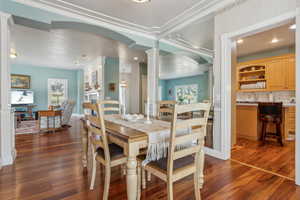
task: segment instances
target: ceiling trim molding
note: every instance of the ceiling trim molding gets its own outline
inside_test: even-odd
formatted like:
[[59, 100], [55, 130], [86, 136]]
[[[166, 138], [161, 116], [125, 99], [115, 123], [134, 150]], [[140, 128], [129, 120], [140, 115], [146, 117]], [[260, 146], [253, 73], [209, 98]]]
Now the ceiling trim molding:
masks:
[[37, 8], [51, 12], [80, 20], [84, 22], [90, 23], [104, 27], [110, 29], [120, 32], [130, 33], [135, 35], [140, 36], [153, 40], [157, 40], [157, 37], [155, 33], [143, 28], [138, 28], [135, 26], [129, 25], [132, 24], [128, 22], [126, 23], [117, 22], [113, 20], [101, 18], [101, 14], [95, 15], [95, 13], [88, 13], [77, 10], [70, 8], [54, 4], [55, 3], [46, 2], [43, 0], [11, 0], [28, 6], [29, 6]]
[[114, 30], [126, 32], [139, 35], [144, 37], [153, 39], [162, 38], [170, 33], [182, 28], [195, 21], [196, 20], [210, 16], [211, 18], [216, 13], [223, 9], [232, 5], [241, 0], [202, 0], [196, 4], [192, 7], [186, 10], [174, 18], [170, 20], [160, 27], [150, 27], [144, 26], [104, 14], [103, 13], [88, 9], [82, 7], [62, 0], [54, 0], [54, 2], [50, 2], [45, 0], [12, 0], [12, 1], [34, 7], [42, 9], [59, 14], [78, 19], [88, 22], [103, 26]]
[[213, 58], [214, 54], [213, 51], [197, 50], [196, 50], [193, 48], [185, 46], [174, 41], [172, 41], [165, 39], [160, 39], [159, 41], [173, 46], [186, 51], [197, 54], [197, 55], [204, 56], [209, 58]]

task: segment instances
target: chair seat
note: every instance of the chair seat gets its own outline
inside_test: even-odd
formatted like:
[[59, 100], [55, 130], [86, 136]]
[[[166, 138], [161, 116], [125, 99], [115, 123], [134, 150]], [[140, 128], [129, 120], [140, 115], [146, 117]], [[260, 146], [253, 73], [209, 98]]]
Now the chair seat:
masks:
[[265, 115], [261, 117], [260, 120], [264, 122], [271, 123], [281, 123], [281, 118], [277, 116], [267, 115]]
[[[124, 154], [123, 148], [113, 143], [112, 143], [110, 144], [109, 145], [110, 156], [112, 160], [122, 157], [126, 156]], [[104, 160], [105, 158], [104, 151], [100, 146], [97, 150], [98, 157], [99, 156], [101, 156]]]
[[[174, 171], [178, 169], [182, 168], [194, 163], [194, 155], [190, 155], [176, 160], [174, 160], [173, 169]], [[147, 164], [147, 167], [151, 167], [158, 168], [164, 171], [167, 171], [167, 165], [168, 159], [166, 158], [162, 158], [162, 159], [155, 161], [153, 161]], [[140, 155], [139, 157], [138, 155], [138, 160], [142, 162], [146, 157], [146, 155]]]

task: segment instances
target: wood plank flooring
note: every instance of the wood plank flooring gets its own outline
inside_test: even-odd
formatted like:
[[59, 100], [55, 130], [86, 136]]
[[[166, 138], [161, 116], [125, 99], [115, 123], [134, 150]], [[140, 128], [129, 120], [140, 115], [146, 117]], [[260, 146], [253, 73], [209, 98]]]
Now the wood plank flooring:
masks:
[[[0, 172], [0, 200], [91, 200], [102, 199], [102, 187], [103, 179], [100, 173], [97, 176], [95, 191], [89, 191], [88, 175], [83, 170], [81, 166], [81, 149], [79, 129], [80, 124], [77, 120], [73, 120], [72, 127], [67, 131], [52, 134], [18, 135], [16, 139], [18, 154], [16, 162], [13, 166], [4, 167]], [[233, 161], [224, 161], [206, 156], [205, 173], [205, 182], [204, 187], [201, 192], [202, 199], [206, 200], [243, 200], [247, 199], [260, 200], [268, 199], [281, 200], [295, 200], [300, 199], [300, 187], [295, 186], [294, 182], [284, 178], [249, 167]], [[122, 176], [120, 168], [113, 168], [109, 199], [118, 200], [126, 199], [126, 178]], [[166, 184], [153, 176], [151, 182], [147, 185], [147, 189], [142, 191], [142, 200], [152, 200], [156, 199], [163, 200], [167, 197]], [[190, 200], [194, 199], [193, 192], [193, 177], [188, 177], [183, 180], [178, 182], [174, 186], [174, 198], [180, 200]]]
[[238, 139], [236, 144], [232, 150], [232, 154], [231, 156], [232, 160], [244, 163], [248, 165], [252, 165], [259, 168], [287, 177], [293, 180], [295, 179], [295, 141], [286, 141], [283, 147], [282, 147], [276, 142], [271, 141], [267, 141], [263, 147], [260, 142], [243, 139]]

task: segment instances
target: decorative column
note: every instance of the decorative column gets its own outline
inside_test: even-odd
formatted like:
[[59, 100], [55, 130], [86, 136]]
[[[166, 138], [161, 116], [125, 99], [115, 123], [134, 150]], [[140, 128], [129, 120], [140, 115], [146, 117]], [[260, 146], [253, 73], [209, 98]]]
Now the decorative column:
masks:
[[0, 108], [0, 158], [0, 167], [5, 165], [9, 165], [13, 163], [16, 154], [15, 147], [14, 123], [14, 119], [13, 114], [11, 109], [10, 94], [11, 83], [10, 80], [10, 27], [12, 23], [11, 15], [4, 13], [0, 12], [0, 53], [1, 51], [0, 58]]
[[147, 95], [149, 100], [150, 106], [150, 114], [151, 116], [155, 116], [157, 115], [157, 111], [156, 107], [158, 99], [158, 91], [159, 71], [159, 45], [158, 41], [157, 41], [152, 49], [150, 49], [146, 51], [147, 55], [147, 61], [148, 59], [147, 68]]

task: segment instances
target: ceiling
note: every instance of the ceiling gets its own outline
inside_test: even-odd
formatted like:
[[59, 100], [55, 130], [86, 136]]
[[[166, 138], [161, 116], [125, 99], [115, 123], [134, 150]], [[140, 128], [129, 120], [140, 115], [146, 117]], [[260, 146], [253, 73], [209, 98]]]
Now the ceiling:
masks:
[[14, 25], [12, 29], [12, 48], [16, 50], [18, 56], [16, 59], [12, 59], [12, 63], [18, 64], [50, 67], [74, 69], [82, 68], [83, 65], [92, 61], [101, 56], [119, 57], [120, 59], [129, 60], [133, 60], [134, 57], [138, 57], [140, 62], [146, 59], [145, 53], [146, 52], [130, 48], [126, 44], [113, 40], [109, 39], [99, 35], [66, 29], [56, 29], [48, 31], [40, 30], [18, 25]]
[[200, 20], [196, 21], [177, 31], [173, 33], [168, 35], [166, 38], [174, 41], [186, 46], [194, 49], [197, 50], [211, 51], [212, 52], [214, 48], [214, 18], [215, 17], [212, 16], [205, 18], [205, 20]]
[[179, 78], [193, 76], [197, 75], [202, 74], [206, 71], [208, 71], [208, 67], [212, 65], [210, 64], [199, 64], [198, 62], [191, 58], [187, 56], [179, 54], [168, 54], [170, 55], [162, 56], [160, 58], [160, 67], [159, 78], [164, 80], [169, 79]]
[[[284, 25], [253, 35], [247, 37], [241, 38], [243, 39], [243, 43], [237, 45], [237, 53], [239, 57], [242, 56], [253, 54], [255, 53], [268, 51], [295, 45], [295, 30], [292, 30], [288, 28], [293, 24], [295, 24], [295, 20], [290, 22]], [[279, 41], [276, 43], [271, 43], [271, 42], [273, 38], [277, 38]]]
[[104, 1], [94, 0], [45, 0], [45, 2], [55, 3], [57, 5], [61, 5], [65, 7], [71, 7], [82, 10], [89, 11], [93, 11], [104, 16], [108, 16], [112, 18], [117, 18], [121, 20], [141, 26], [148, 27], [161, 27], [172, 19], [181, 14], [188, 9], [189, 9], [197, 4], [202, 3], [202, 0], [190, 0], [178, 1], [174, 4], [174, 0], [152, 0], [151, 2], [143, 3], [136, 3], [131, 0], [108, 0]]

